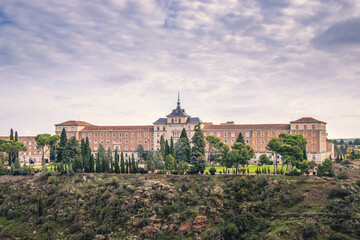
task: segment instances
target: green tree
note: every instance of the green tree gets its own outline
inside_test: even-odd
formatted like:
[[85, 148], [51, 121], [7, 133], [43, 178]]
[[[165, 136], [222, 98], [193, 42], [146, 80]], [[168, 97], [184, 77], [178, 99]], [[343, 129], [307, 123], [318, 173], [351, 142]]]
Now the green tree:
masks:
[[133, 174], [137, 173], [136, 165], [134, 155], [132, 155], [131, 164], [131, 169], [132, 173], [135, 173]]
[[200, 124], [199, 124], [194, 128], [195, 132], [192, 141], [193, 146], [191, 150], [191, 158], [190, 158], [192, 166], [190, 170], [190, 172], [196, 174], [205, 170], [205, 148], [206, 144], [204, 135], [201, 129]]
[[189, 140], [187, 136], [186, 130], [183, 127], [180, 138], [178, 140], [175, 145], [175, 156], [176, 162], [182, 162], [180, 161], [190, 162], [190, 159], [191, 149]]
[[123, 152], [121, 152], [121, 159], [120, 166], [121, 170], [120, 168], [122, 174], [126, 173], [125, 172], [125, 165]]
[[163, 159], [165, 159], [165, 158], [169, 153], [170, 155], [170, 147], [168, 143], [168, 140], [166, 140], [165, 143], [165, 155]]
[[80, 147], [78, 142], [75, 137], [71, 137], [66, 143], [65, 147], [63, 149], [62, 155], [64, 163], [68, 164], [72, 162], [72, 161], [76, 156], [80, 156]]
[[[37, 149], [41, 149], [42, 161], [42, 165], [45, 166], [45, 162], [44, 158], [45, 154], [49, 149], [51, 135], [49, 134], [40, 134], [36, 136], [35, 139], [37, 145]], [[46, 145], [48, 148], [45, 150]]]
[[126, 168], [125, 173], [128, 174], [129, 172], [129, 164], [127, 159], [126, 158], [125, 163]]
[[174, 170], [175, 160], [174, 158], [170, 153], [167, 157], [166, 155], [165, 166], [166, 170], [170, 171], [170, 172]]
[[236, 140], [236, 142], [241, 143], [245, 145], [245, 143], [242, 133], [240, 132]]
[[229, 152], [229, 158], [231, 159], [232, 165], [238, 169], [240, 165], [244, 168], [245, 166], [249, 164], [249, 160], [254, 157], [255, 153], [251, 146], [249, 145], [245, 145], [239, 142], [235, 142], [233, 146], [232, 145], [232, 150], [233, 151]]
[[177, 166], [177, 169], [179, 174], [183, 174], [189, 170], [189, 166], [187, 162], [183, 161], [181, 162], [179, 162]]
[[96, 162], [96, 166], [95, 164], [96, 169], [96, 173], [100, 173], [102, 171], [101, 164], [100, 155], [100, 151], [98, 151], [97, 153]]
[[108, 167], [108, 172], [112, 173], [113, 171], [113, 163], [112, 152], [110, 148], [108, 148], [107, 153], [108, 164], [109, 168]]
[[172, 154], [170, 155], [175, 156], [175, 151], [174, 144], [172, 136], [171, 138], [169, 150], [169, 154]]
[[268, 156], [266, 155], [268, 154], [261, 154], [259, 158], [259, 163], [260, 167], [262, 165], [271, 165], [272, 163], [272, 162]]
[[115, 160], [114, 165], [114, 172], [116, 173], [120, 173], [119, 160], [119, 156], [118, 151], [119, 150], [115, 149], [114, 160]]
[[59, 145], [57, 151], [57, 158], [56, 156], [57, 161], [61, 162], [62, 160], [63, 162], [63, 151], [67, 142], [67, 137], [66, 133], [65, 128], [63, 128], [60, 136], [60, 141], [58, 145]]
[[153, 171], [156, 169], [157, 169], [161, 170], [165, 168], [165, 163], [163, 160], [161, 153], [157, 151], [150, 151], [147, 156], [147, 168], [149, 171]]
[[139, 144], [136, 151], [138, 156], [140, 160], [144, 160], [146, 159], [147, 151], [146, 152], [141, 144]]
[[160, 140], [160, 150], [159, 150], [164, 160], [165, 158], [165, 154], [166, 142], [163, 136], [164, 135], [161, 135]]
[[4, 152], [8, 154], [9, 158], [8, 157], [10, 165], [15, 162], [15, 157], [17, 152], [22, 151], [27, 151], [27, 148], [20, 142], [15, 142], [12, 140], [6, 140], [0, 139], [0, 152]]
[[90, 173], [94, 172], [95, 163], [95, 159], [93, 155], [91, 153], [90, 156], [90, 161], [89, 168], [89, 172], [92, 172]]

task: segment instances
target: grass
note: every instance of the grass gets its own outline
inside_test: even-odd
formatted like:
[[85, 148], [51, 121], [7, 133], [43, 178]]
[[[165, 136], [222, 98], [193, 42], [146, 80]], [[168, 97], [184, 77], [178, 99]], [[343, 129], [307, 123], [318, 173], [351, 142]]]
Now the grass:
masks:
[[5, 225], [7, 222], [7, 218], [3, 216], [0, 216], [0, 225]]
[[[219, 173], [221, 171], [223, 173], [225, 169], [225, 171], [229, 170], [231, 174], [232, 173], [235, 173], [235, 168], [231, 168], [227, 169], [226, 167], [214, 167], [216, 169], [216, 173]], [[247, 174], [247, 170], [249, 167], [249, 173], [256, 173], [257, 166], [250, 165], [250, 166], [245, 168]], [[266, 168], [270, 167], [270, 173], [273, 174], [274, 169], [274, 165], [271, 165], [267, 166], [263, 166], [259, 168]], [[207, 167], [206, 166], [204, 173], [209, 172], [209, 169], [213, 167]], [[282, 165], [278, 165], [279, 171], [281, 170]], [[284, 167], [284, 171], [287, 172], [285, 169], [285, 165]]]

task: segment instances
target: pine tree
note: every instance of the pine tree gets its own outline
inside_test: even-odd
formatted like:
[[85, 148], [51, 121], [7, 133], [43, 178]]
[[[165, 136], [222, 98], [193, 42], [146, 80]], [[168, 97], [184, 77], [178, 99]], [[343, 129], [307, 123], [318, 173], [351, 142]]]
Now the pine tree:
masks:
[[101, 171], [100, 155], [100, 151], [97, 152], [96, 165], [96, 173], [100, 173]]
[[121, 152], [121, 161], [120, 165], [121, 169], [121, 173], [124, 174], [125, 172], [125, 165], [123, 152]]
[[185, 129], [183, 128], [181, 135], [178, 141], [176, 142], [175, 147], [175, 162], [179, 163], [180, 162], [184, 161], [190, 163], [191, 151], [190, 143]]
[[240, 132], [236, 140], [236, 142], [240, 142], [239, 143], [245, 144], [245, 143], [242, 133]]
[[169, 150], [169, 154], [172, 154], [170, 155], [175, 156], [175, 152], [173, 139], [171, 136], [170, 146]]
[[200, 172], [201, 172], [202, 174], [205, 169], [205, 145], [206, 147], [205, 137], [201, 129], [200, 124], [199, 124], [195, 127], [195, 131], [194, 135], [192, 139], [193, 146], [191, 150], [191, 164], [193, 165], [190, 170], [191, 173], [195, 173], [196, 174]]
[[59, 146], [57, 149], [57, 156], [56, 160], [59, 162], [62, 162], [63, 160], [63, 151], [67, 142], [67, 137], [66, 132], [64, 127], [61, 133], [60, 139]]
[[117, 149], [115, 149], [115, 153], [114, 160], [115, 160], [114, 165], [114, 172], [116, 173], [120, 173], [119, 160], [119, 155]]

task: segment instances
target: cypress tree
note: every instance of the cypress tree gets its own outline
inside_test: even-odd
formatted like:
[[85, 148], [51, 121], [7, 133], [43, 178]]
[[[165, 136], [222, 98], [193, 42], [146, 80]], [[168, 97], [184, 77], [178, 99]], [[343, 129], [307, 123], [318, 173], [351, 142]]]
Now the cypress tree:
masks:
[[170, 146], [169, 150], [169, 154], [172, 154], [170, 155], [175, 156], [175, 152], [173, 139], [171, 136]]
[[121, 152], [121, 161], [120, 165], [121, 169], [120, 169], [122, 174], [126, 173], [125, 172], [125, 165], [123, 152]]
[[245, 142], [241, 132], [240, 132], [236, 140], [236, 142], [238, 142], [244, 144], [245, 144]]
[[192, 140], [193, 146], [191, 150], [191, 164], [193, 165], [190, 170], [193, 173], [197, 173], [201, 172], [202, 174], [205, 169], [205, 145], [206, 147], [205, 137], [201, 129], [200, 124], [198, 124], [195, 128], [195, 132], [193, 137]]
[[160, 140], [160, 150], [159, 150], [164, 160], [165, 158], [165, 153], [166, 143], [164, 139], [163, 135], [161, 135]]
[[164, 160], [166, 156], [170, 154], [170, 148], [168, 142], [168, 140], [166, 140], [165, 143], [165, 153]]
[[125, 163], [126, 168], [125, 173], [128, 174], [129, 172], [128, 160], [126, 158]]
[[59, 146], [57, 149], [57, 153], [56, 153], [57, 155], [56, 160], [59, 162], [63, 161], [63, 151], [66, 145], [67, 141], [67, 137], [66, 132], [64, 127], [61, 133], [60, 139]]
[[116, 173], [120, 173], [119, 160], [119, 155], [117, 149], [115, 149], [115, 153], [114, 160], [115, 160], [114, 167], [114, 172]]
[[113, 171], [113, 163], [112, 152], [110, 148], [108, 148], [107, 152], [108, 166], [107, 164], [108, 168], [108, 172], [112, 173]]
[[132, 168], [132, 173], [134, 173], [134, 175], [137, 171], [135, 161], [134, 156], [132, 156], [132, 165], [131, 170]]
[[[10, 132], [9, 139], [13, 141], [14, 139], [13, 133], [13, 129], [11, 129]], [[13, 161], [11, 158], [10, 153], [8, 157], [9, 165], [10, 166], [11, 166]]]
[[[15, 142], [18, 142], [18, 134], [16, 130], [15, 133]], [[18, 150], [15, 155], [15, 159], [18, 159], [19, 154]]]
[[131, 158], [129, 155], [128, 162], [128, 173], [132, 174], [130, 173], [134, 172], [132, 170]]
[[99, 173], [101, 172], [100, 155], [100, 151], [97, 152], [96, 165], [96, 172]]
[[90, 156], [90, 160], [89, 158], [90, 162], [89, 167], [89, 172], [92, 172], [90, 173], [94, 172], [94, 166], [95, 160], [93, 155], [91, 153]]

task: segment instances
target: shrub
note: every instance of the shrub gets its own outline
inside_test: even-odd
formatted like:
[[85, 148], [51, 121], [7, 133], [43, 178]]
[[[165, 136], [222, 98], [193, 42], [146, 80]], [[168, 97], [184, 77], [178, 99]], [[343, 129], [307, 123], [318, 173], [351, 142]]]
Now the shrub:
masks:
[[360, 180], [357, 180], [356, 183], [356, 185], [360, 187]]
[[236, 239], [236, 236], [237, 238], [239, 232], [237, 226], [233, 223], [228, 223], [224, 228], [224, 235], [225, 239]]
[[318, 232], [316, 227], [314, 226], [316, 225], [311, 224], [307, 224], [305, 227], [304, 232], [303, 230], [303, 235], [304, 239], [316, 239], [318, 235]]
[[50, 176], [47, 181], [47, 184], [51, 184], [58, 185], [60, 181], [60, 178], [58, 176], [52, 175], [54, 176]]
[[139, 167], [138, 169], [138, 173], [143, 174], [145, 174], [149, 172], [144, 169], [145, 168]]
[[295, 170], [289, 172], [287, 175], [292, 176], [298, 176], [302, 175], [302, 174], [301, 170], [297, 169], [293, 169]]
[[331, 189], [329, 194], [329, 198], [343, 198], [351, 194], [349, 190], [340, 188], [341, 187], [336, 187], [332, 189]]
[[348, 179], [349, 177], [349, 173], [346, 171], [342, 171], [338, 173], [337, 176], [338, 179]]
[[351, 238], [344, 234], [340, 233], [336, 233], [332, 235], [329, 237], [329, 240], [351, 240]]
[[211, 175], [215, 175], [216, 171], [216, 168], [213, 167], [209, 169], [209, 171]]

